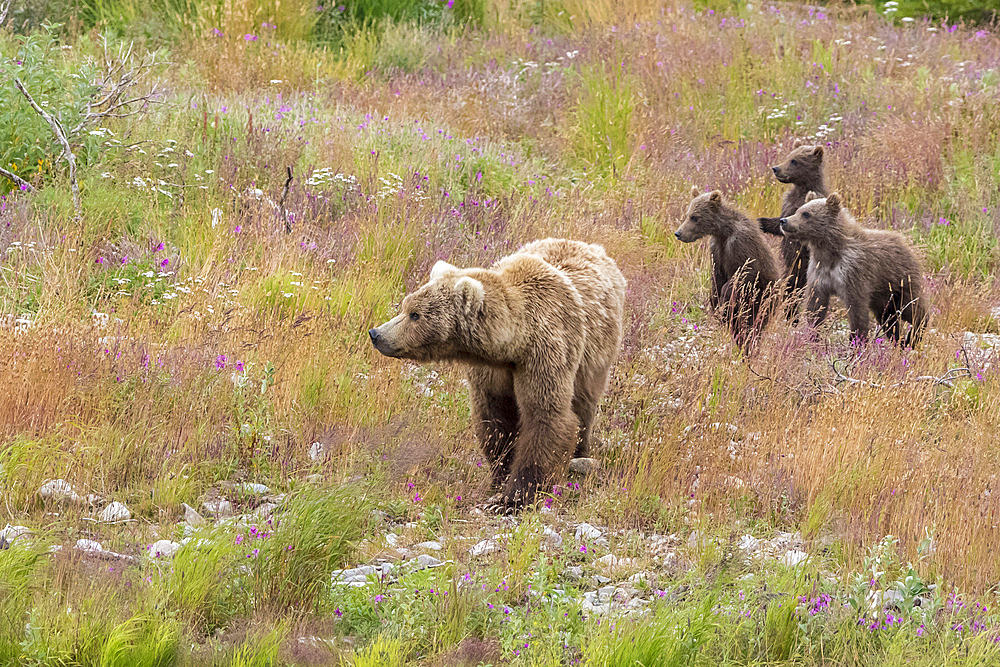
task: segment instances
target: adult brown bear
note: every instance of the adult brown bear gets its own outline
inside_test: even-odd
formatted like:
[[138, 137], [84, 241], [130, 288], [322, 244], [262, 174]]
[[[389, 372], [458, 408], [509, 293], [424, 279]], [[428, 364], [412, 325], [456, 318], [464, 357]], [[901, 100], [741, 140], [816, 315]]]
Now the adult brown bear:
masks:
[[621, 344], [626, 281], [616, 265], [600, 246], [562, 239], [544, 239], [529, 244], [487, 268], [460, 269], [440, 260], [432, 269], [428, 283], [403, 300], [401, 314], [369, 332], [374, 347], [384, 355], [423, 362], [452, 360], [467, 363], [474, 423], [483, 450], [492, 467], [494, 486], [501, 488], [497, 503], [512, 509], [534, 501], [537, 493], [563, 474], [572, 456], [587, 456], [594, 417]]

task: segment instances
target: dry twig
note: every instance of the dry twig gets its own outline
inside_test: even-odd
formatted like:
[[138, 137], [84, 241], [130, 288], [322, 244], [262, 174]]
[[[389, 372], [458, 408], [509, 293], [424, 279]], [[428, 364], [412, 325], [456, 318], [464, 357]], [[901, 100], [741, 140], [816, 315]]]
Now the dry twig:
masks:
[[59, 121], [41, 107], [37, 103], [26, 89], [19, 78], [15, 77], [15, 85], [25, 97], [30, 105], [50, 126], [63, 148], [63, 154], [69, 165], [70, 183], [77, 223], [82, 220], [82, 207], [76, 173], [76, 160], [71, 148], [66, 132]]
[[279, 205], [280, 209], [280, 213], [285, 224], [286, 235], [292, 232], [291, 224], [285, 205], [285, 203], [293, 177], [293, 171], [291, 166], [287, 166], [287, 178], [283, 190]]
[[8, 14], [11, 4], [12, 0], [0, 0], [0, 27], [6, 22]]

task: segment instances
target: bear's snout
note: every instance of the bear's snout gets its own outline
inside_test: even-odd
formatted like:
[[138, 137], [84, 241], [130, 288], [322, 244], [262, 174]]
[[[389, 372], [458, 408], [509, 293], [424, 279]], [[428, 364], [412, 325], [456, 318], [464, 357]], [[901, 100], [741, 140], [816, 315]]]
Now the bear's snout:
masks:
[[780, 167], [778, 166], [772, 166], [771, 168], [773, 173], [776, 175], [778, 175], [780, 170]]
[[380, 336], [379, 332], [373, 328], [368, 331], [373, 345], [377, 347]]
[[682, 235], [680, 230], [676, 230], [674, 234], [675, 238], [676, 238], [679, 240], [681, 240]]

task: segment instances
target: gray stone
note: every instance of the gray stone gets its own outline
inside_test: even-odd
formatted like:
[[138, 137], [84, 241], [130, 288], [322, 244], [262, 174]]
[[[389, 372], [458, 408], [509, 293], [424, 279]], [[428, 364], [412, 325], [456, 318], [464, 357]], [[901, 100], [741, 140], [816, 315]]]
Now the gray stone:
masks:
[[756, 553], [760, 548], [760, 542], [761, 541], [748, 534], [741, 537], [738, 547], [741, 550], [751, 554]]
[[205, 519], [192, 507], [182, 502], [182, 508], [184, 511], [183, 519], [185, 523], [192, 527], [197, 527], [202, 525], [205, 523]]
[[81, 499], [72, 486], [66, 481], [62, 479], [56, 479], [54, 480], [48, 480], [39, 488], [38, 493], [43, 501], [58, 502], [77, 502]]
[[806, 552], [795, 550], [791, 550], [782, 555], [779, 561], [781, 564], [789, 567], [796, 567], [808, 560], [809, 556]]
[[148, 551], [149, 557], [155, 559], [171, 559], [177, 552], [181, 548], [181, 544], [169, 540], [163, 539], [155, 542], [149, 546]]
[[104, 551], [103, 547], [100, 542], [88, 539], [80, 539], [76, 542], [75, 549], [82, 551], [94, 553]]
[[435, 541], [427, 541], [419, 543], [413, 546], [414, 549], [429, 551], [441, 551], [443, 547], [439, 542]]
[[583, 571], [582, 567], [578, 566], [572, 566], [566, 568], [565, 573], [566, 578], [576, 581], [581, 579], [583, 575]]
[[326, 453], [326, 448], [324, 444], [318, 441], [311, 444], [308, 454], [311, 461], [316, 462], [323, 458]]
[[596, 527], [591, 525], [588, 523], [581, 523], [576, 527], [575, 536], [576, 540], [595, 540], [601, 538], [603, 534], [601, 530]]
[[0, 530], [0, 539], [9, 544], [22, 537], [31, 537], [31, 530], [26, 527], [19, 525], [13, 526], [8, 523], [3, 530]]
[[131, 513], [125, 504], [116, 501], [111, 503], [100, 512], [98, 518], [101, 522], [108, 523], [114, 523], [131, 520]]
[[444, 564], [442, 561], [427, 554], [420, 554], [416, 560], [418, 565], [422, 568], [432, 568], [440, 566]]
[[322, 474], [316, 473], [308, 475], [305, 479], [306, 483], [316, 485], [320, 485], [324, 482], [324, 478]]
[[203, 510], [208, 514], [217, 518], [226, 517], [230, 517], [234, 515], [233, 505], [227, 500], [219, 498], [206, 501], [202, 505]]
[[499, 550], [499, 546], [495, 540], [490, 539], [481, 541], [473, 546], [469, 550], [469, 554], [474, 557], [478, 557], [490, 554]]
[[244, 483], [239, 486], [240, 491], [245, 495], [250, 495], [258, 497], [270, 493], [270, 488], [265, 485], [257, 483]]
[[600, 463], [597, 459], [591, 458], [575, 458], [570, 461], [569, 468], [569, 474], [585, 477], [595, 473], [600, 470]]
[[544, 542], [550, 546], [559, 548], [563, 543], [563, 539], [561, 535], [550, 527], [546, 525], [543, 529], [543, 533], [542, 537]]

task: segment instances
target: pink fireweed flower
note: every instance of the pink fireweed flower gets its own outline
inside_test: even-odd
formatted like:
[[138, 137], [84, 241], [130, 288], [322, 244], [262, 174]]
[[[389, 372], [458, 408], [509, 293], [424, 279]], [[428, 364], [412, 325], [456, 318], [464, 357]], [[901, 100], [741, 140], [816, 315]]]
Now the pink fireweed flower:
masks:
[[224, 369], [226, 366], [227, 357], [223, 354], [219, 354], [215, 361], [215, 365], [217, 369]]
[[127, 255], [124, 255], [120, 260], [122, 265], [124, 265], [128, 263], [129, 259]]
[[155, 247], [153, 252], [158, 252], [164, 250], [165, 247], [163, 242], [162, 241]]
[[96, 260], [96, 263], [103, 265], [105, 262], [105, 258], [104, 260], [103, 256], [99, 256]]
[[255, 41], [259, 38], [255, 35], [251, 34], [245, 34], [244, 36], [244, 40], [248, 42]]
[[161, 268], [162, 267], [166, 267], [168, 266], [170, 261], [168, 258], [164, 258], [160, 263]]

